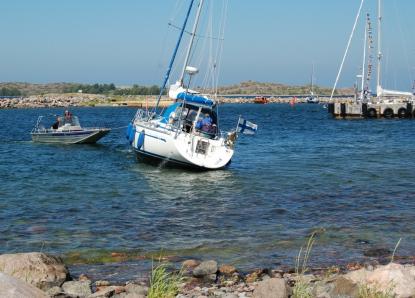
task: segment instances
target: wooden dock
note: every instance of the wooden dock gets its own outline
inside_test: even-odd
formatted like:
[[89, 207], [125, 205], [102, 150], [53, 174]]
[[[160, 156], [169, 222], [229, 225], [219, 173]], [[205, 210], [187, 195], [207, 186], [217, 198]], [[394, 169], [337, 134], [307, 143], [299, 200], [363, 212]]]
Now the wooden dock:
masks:
[[385, 101], [381, 102], [366, 102], [368, 103], [360, 102], [337, 102], [328, 104], [328, 112], [333, 115], [336, 119], [359, 118], [385, 118], [389, 119], [394, 118], [415, 118], [415, 109], [414, 111], [415, 103], [412, 101], [392, 101], [390, 102]]

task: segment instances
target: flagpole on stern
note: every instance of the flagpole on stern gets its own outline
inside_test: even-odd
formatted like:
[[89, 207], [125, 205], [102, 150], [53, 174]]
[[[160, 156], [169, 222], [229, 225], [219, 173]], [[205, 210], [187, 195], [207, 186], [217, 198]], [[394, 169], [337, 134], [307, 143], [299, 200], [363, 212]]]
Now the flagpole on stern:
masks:
[[240, 124], [241, 115], [239, 115], [238, 122], [237, 123], [235, 132], [238, 133], [239, 124]]

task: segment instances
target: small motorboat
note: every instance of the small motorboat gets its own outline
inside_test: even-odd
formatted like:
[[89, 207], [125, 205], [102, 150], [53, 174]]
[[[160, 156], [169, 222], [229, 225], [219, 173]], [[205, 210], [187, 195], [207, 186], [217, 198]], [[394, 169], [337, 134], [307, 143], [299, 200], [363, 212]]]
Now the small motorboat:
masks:
[[57, 116], [56, 120], [50, 128], [46, 128], [44, 124], [46, 116], [39, 116], [36, 125], [31, 132], [32, 142], [64, 144], [90, 144], [95, 143], [100, 139], [110, 132], [110, 128], [85, 128], [81, 127], [78, 117], [73, 115], [69, 112], [65, 112], [65, 116]]
[[269, 103], [269, 99], [268, 99], [265, 97], [257, 97], [254, 99], [254, 103], [259, 104], [265, 104]]
[[306, 103], [313, 104], [318, 104], [319, 102], [319, 100], [318, 96], [317, 96], [312, 93], [307, 97], [306, 98]]

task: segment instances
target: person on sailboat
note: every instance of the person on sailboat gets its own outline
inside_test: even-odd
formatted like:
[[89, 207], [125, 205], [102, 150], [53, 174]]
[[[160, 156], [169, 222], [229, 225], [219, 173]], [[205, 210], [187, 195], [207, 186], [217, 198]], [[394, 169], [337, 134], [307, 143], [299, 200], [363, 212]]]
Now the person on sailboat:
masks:
[[206, 113], [203, 119], [199, 119], [199, 120], [196, 125], [196, 129], [200, 130], [203, 133], [209, 135], [209, 137], [213, 137], [213, 133], [214, 135], [216, 132], [216, 126], [213, 122], [213, 120], [210, 114]]

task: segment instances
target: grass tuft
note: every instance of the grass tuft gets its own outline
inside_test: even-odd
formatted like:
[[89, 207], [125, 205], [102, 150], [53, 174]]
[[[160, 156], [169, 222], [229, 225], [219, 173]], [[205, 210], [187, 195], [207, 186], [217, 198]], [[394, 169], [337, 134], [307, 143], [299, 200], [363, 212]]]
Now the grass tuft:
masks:
[[175, 298], [179, 290], [179, 286], [183, 279], [182, 271], [176, 272], [168, 272], [168, 263], [160, 263], [156, 266], [153, 265], [150, 280], [150, 285], [147, 298]]
[[386, 292], [381, 291], [376, 288], [377, 287], [365, 285], [360, 285], [359, 288], [358, 293], [358, 297], [361, 298], [393, 298], [394, 296], [392, 287], [388, 288]]
[[398, 247], [399, 246], [402, 239], [403, 238], [400, 238], [395, 246], [394, 251], [393, 249], [393, 253], [391, 257], [391, 264], [394, 260], [395, 254]]
[[312, 290], [310, 284], [306, 281], [304, 277], [305, 273], [309, 270], [308, 263], [311, 252], [313, 246], [315, 241], [314, 237], [316, 236], [314, 232], [309, 238], [305, 247], [301, 247], [296, 260], [295, 270], [297, 277], [297, 279], [293, 288], [293, 292], [292, 297], [295, 298], [312, 298]]

